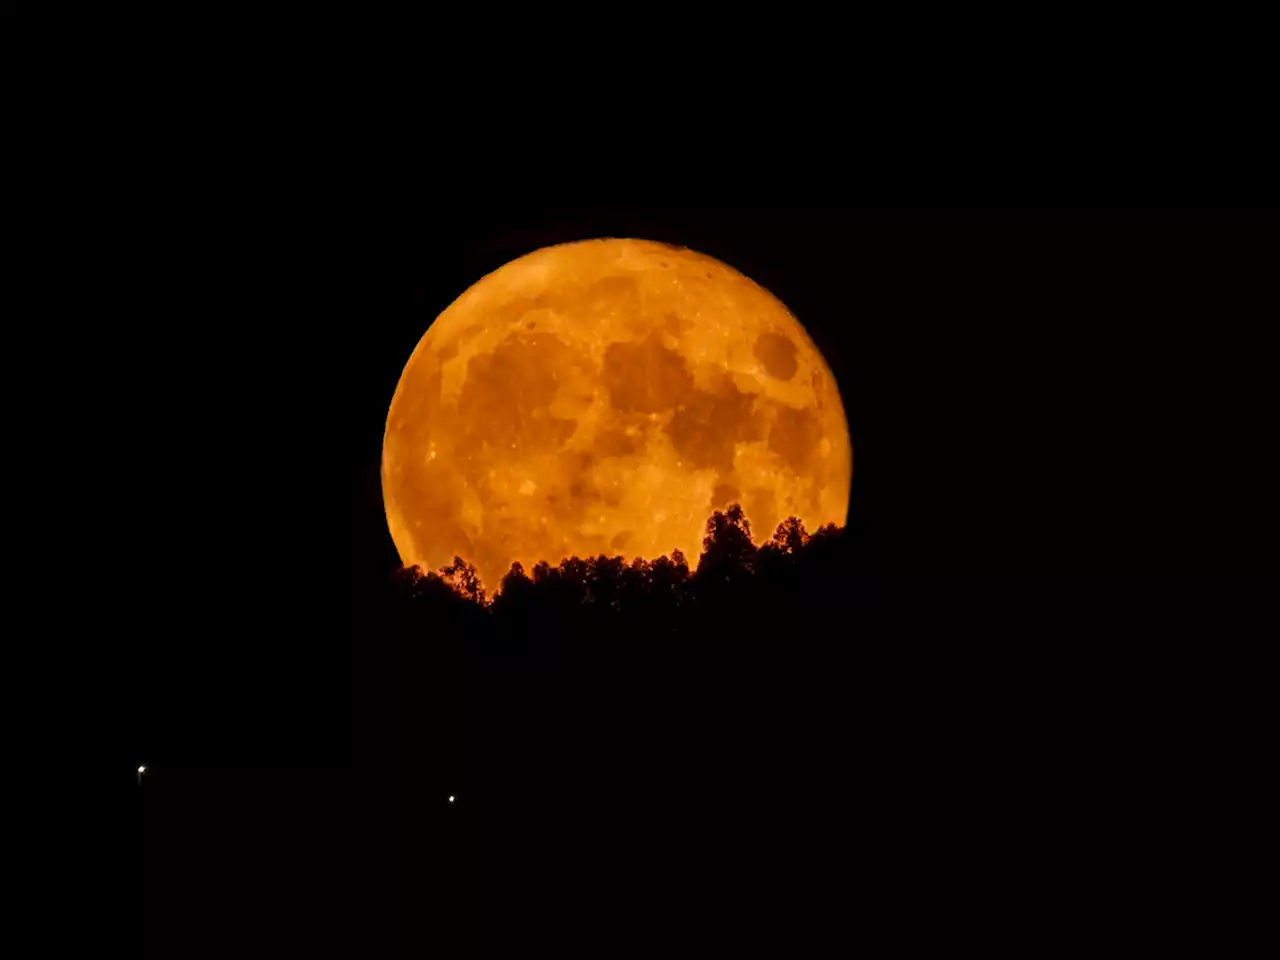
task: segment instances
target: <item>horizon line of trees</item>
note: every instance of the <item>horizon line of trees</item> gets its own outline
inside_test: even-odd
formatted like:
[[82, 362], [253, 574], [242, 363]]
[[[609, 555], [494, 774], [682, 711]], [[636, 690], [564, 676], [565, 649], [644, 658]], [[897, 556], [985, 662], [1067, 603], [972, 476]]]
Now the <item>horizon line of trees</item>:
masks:
[[515, 560], [494, 595], [489, 596], [474, 566], [459, 556], [438, 570], [424, 571], [417, 565], [400, 568], [393, 577], [396, 587], [412, 596], [428, 596], [442, 600], [456, 598], [499, 615], [533, 605], [538, 599], [555, 598], [560, 605], [596, 605], [617, 610], [638, 607], [679, 607], [696, 598], [735, 592], [754, 582], [778, 584], [797, 578], [819, 558], [830, 555], [846, 529], [830, 522], [810, 533], [799, 518], [790, 516], [777, 525], [770, 539], [757, 546], [753, 540], [751, 525], [739, 503], [708, 517], [697, 567], [691, 567], [685, 554], [679, 549], [651, 560], [637, 557], [628, 562], [623, 556], [566, 557], [557, 566], [541, 560], [527, 573], [522, 563]]

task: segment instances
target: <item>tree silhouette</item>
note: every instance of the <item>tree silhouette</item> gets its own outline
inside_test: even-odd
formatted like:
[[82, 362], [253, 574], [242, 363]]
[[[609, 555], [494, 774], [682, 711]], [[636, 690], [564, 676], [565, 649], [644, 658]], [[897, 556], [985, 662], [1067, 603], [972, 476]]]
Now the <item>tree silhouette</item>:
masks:
[[689, 576], [689, 568], [683, 554], [679, 550], [675, 550], [671, 557], [663, 556], [649, 564], [648, 573], [650, 597], [657, 603], [668, 608], [678, 607], [686, 601]]
[[442, 580], [456, 590], [463, 596], [481, 605], [486, 604], [486, 596], [475, 567], [456, 555], [452, 563], [440, 569], [439, 574]]
[[793, 516], [783, 521], [776, 529], [770, 544], [775, 549], [784, 554], [791, 555], [797, 554], [810, 539], [801, 520]]
[[[498, 593], [493, 599], [493, 608], [495, 615], [511, 615], [526, 616], [530, 614], [535, 600], [535, 582], [525, 572], [523, 565], [518, 561], [514, 561], [508, 573], [503, 579]], [[546, 568], [544, 563], [537, 566]], [[545, 579], [545, 569], [542, 577]]]
[[795, 576], [808, 592], [825, 596], [837, 594], [841, 587], [841, 578], [855, 568], [854, 541], [845, 530], [832, 524], [826, 524], [813, 533], [796, 559]]
[[683, 569], [682, 577], [687, 579], [690, 569], [684, 553], [679, 548], [675, 548], [670, 556], [671, 562], [678, 570]]
[[589, 566], [588, 562], [575, 556], [562, 559], [559, 568], [560, 576], [566, 582], [581, 586], [584, 592], [587, 581]]
[[644, 611], [651, 599], [651, 564], [642, 558], [637, 557], [620, 574], [620, 587], [621, 609], [629, 613]]
[[447, 581], [434, 571], [425, 571], [419, 566], [415, 565], [395, 571], [393, 578], [400, 596], [407, 600], [437, 604], [472, 598], [461, 593], [452, 582]]
[[622, 575], [625, 568], [625, 561], [621, 556], [611, 557], [600, 555], [588, 561], [587, 584], [588, 594], [585, 602], [596, 604], [600, 609], [619, 610], [621, 603]]
[[706, 594], [740, 587], [746, 583], [755, 571], [756, 547], [752, 541], [750, 524], [740, 505], [735, 503], [724, 512], [716, 511], [707, 522], [703, 545], [704, 550], [695, 575], [695, 581], [700, 592]]

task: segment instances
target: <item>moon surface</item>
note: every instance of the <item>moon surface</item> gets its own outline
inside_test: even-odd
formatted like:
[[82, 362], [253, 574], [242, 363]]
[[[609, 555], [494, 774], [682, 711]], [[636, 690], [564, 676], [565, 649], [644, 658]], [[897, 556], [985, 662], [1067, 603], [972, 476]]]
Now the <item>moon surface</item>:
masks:
[[401, 375], [388, 413], [382, 456], [382, 486], [390, 534], [404, 564], [437, 570], [459, 555], [474, 564], [486, 588], [494, 590], [516, 560], [525, 565], [601, 555], [654, 558], [678, 548], [693, 560], [699, 556], [706, 521], [713, 511], [741, 502], [758, 541], [793, 514], [809, 527], [846, 522], [853, 460], [845, 414], [833, 374], [801, 325], [773, 295], [726, 264], [694, 251], [645, 240], [599, 239], [548, 247], [520, 257], [479, 280], [438, 316], [416, 346]]

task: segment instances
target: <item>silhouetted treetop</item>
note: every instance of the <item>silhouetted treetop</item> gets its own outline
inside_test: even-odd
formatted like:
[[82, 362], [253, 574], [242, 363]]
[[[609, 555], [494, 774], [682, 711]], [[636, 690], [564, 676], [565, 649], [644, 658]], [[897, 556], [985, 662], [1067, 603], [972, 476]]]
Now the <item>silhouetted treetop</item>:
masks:
[[781, 553], [788, 554], [795, 554], [803, 548], [810, 538], [801, 520], [795, 517], [789, 517], [777, 526], [769, 545]]
[[475, 567], [456, 555], [453, 562], [439, 571], [440, 577], [463, 596], [481, 605], [486, 604], [486, 596]]
[[719, 582], [739, 582], [751, 576], [755, 570], [756, 548], [752, 541], [750, 524], [740, 505], [735, 503], [724, 512], [716, 511], [707, 522], [703, 545], [703, 551], [696, 573], [696, 578], [702, 583]]
[[492, 604], [495, 611], [500, 613], [507, 610], [523, 611], [530, 605], [535, 587], [535, 581], [527, 576], [520, 561], [515, 561], [502, 582], [498, 593], [493, 599]]

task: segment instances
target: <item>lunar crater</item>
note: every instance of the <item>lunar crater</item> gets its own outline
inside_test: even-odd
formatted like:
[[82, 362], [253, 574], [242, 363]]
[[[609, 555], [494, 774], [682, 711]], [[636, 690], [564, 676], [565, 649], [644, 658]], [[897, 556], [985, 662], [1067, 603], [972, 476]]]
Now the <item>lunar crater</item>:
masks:
[[774, 333], [764, 333], [756, 339], [753, 350], [754, 356], [759, 359], [770, 376], [783, 381], [790, 381], [795, 375], [798, 369], [796, 345], [787, 337]]
[[612, 407], [621, 412], [659, 413], [673, 409], [681, 398], [693, 391], [693, 382], [684, 357], [663, 345], [659, 335], [652, 334], [639, 343], [614, 342], [606, 350], [602, 378], [607, 389]]

